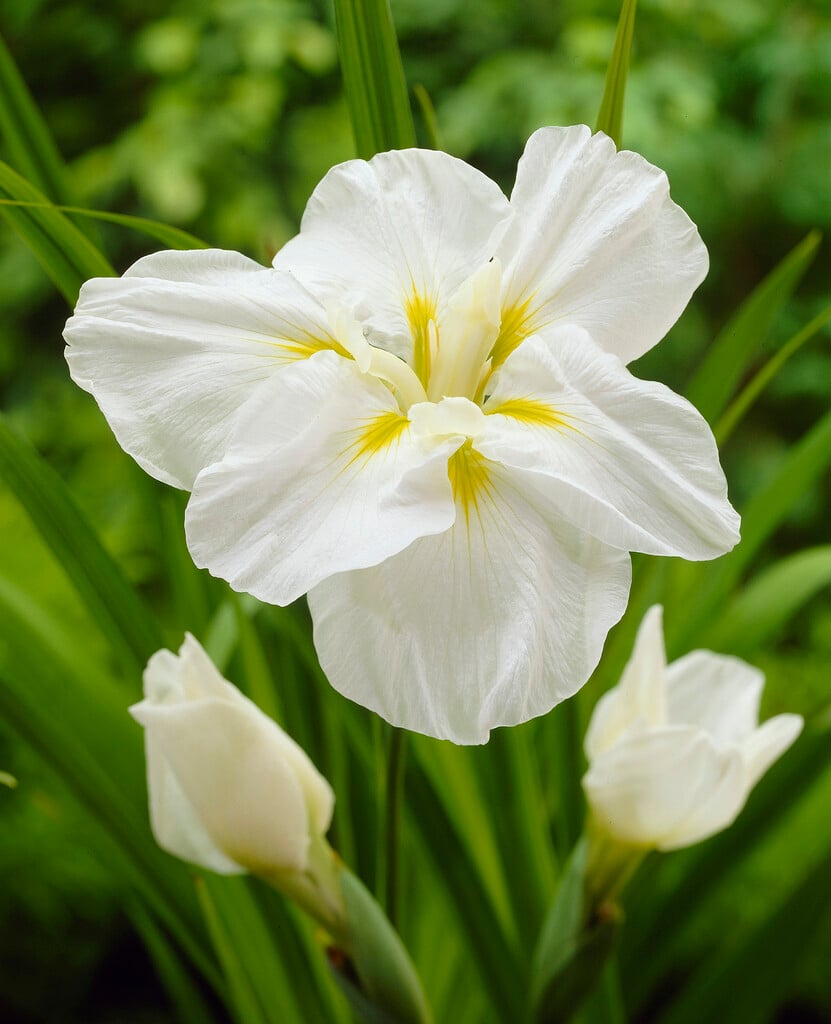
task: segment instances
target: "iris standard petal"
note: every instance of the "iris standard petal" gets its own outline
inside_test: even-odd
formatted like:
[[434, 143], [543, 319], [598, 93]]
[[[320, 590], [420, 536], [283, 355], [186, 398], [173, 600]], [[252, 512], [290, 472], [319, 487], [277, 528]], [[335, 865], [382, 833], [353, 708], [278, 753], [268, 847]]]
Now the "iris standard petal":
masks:
[[476, 445], [487, 457], [529, 472], [560, 514], [605, 542], [625, 549], [697, 560], [715, 557], [731, 549], [739, 539], [739, 518], [727, 499], [727, 487], [713, 435], [705, 421], [690, 404], [659, 383], [642, 381], [630, 374], [617, 357], [602, 351], [583, 330], [569, 326], [527, 339], [500, 368], [485, 408], [488, 424]]
[[692, 221], [670, 198], [666, 174], [633, 152], [615, 150], [613, 141], [601, 133], [595, 135], [585, 126], [542, 128], [530, 137], [518, 167], [516, 183], [511, 195], [512, 223], [497, 252], [505, 268], [506, 290], [503, 301], [503, 331], [495, 351], [495, 363], [500, 361], [524, 338], [545, 325], [569, 322], [587, 328], [603, 348], [628, 362], [654, 347], [677, 319], [708, 270], [707, 252]]
[[600, 698], [593, 712], [585, 737], [585, 749], [588, 759], [592, 760], [615, 744], [630, 728], [653, 728], [665, 724], [667, 715], [664, 676], [666, 661], [663, 632], [662, 606], [652, 606], [640, 624], [632, 653], [618, 684]]
[[324, 348], [338, 347], [328, 330], [325, 308], [290, 275], [266, 268], [234, 252], [200, 250], [191, 252], [161, 252], [138, 261], [120, 278], [94, 279], [83, 285], [76, 309], [65, 328], [66, 358], [74, 381], [94, 396], [122, 447], [150, 474], [171, 485], [189, 490], [199, 471], [220, 458], [241, 405], [281, 366]]
[[780, 714], [764, 722], [743, 744], [742, 751], [745, 760], [748, 788], [752, 788], [768, 769], [795, 741], [803, 730], [804, 720], [799, 714]]
[[459, 743], [484, 743], [495, 726], [516, 724], [543, 713], [581, 688], [598, 662], [607, 633], [625, 609], [630, 579], [629, 557], [548, 516], [547, 511], [527, 499], [522, 486], [499, 466], [484, 463], [467, 444], [452, 458], [450, 468], [459, 512], [452, 530], [420, 540], [375, 568], [333, 576], [309, 592], [315, 642], [322, 667], [334, 688], [398, 726]]
[[368, 328], [372, 339], [411, 361], [420, 374], [417, 348], [428, 346], [428, 321], [441, 322], [452, 294], [477, 270], [491, 258], [511, 213], [507, 198], [493, 181], [466, 163], [442, 152], [412, 149], [378, 154], [369, 161], [353, 160], [331, 169], [314, 191], [304, 213], [300, 233], [276, 255], [273, 266], [290, 268], [317, 294], [354, 305], [352, 311]]
[[286, 605], [327, 577], [343, 571], [374, 565], [402, 550], [417, 538], [449, 529], [456, 513], [447, 471], [448, 456], [464, 439], [459, 437], [426, 450], [412, 436], [410, 425], [387, 388], [376, 379], [361, 372], [355, 362], [323, 351], [302, 364], [287, 368], [249, 405], [224, 459], [198, 475], [186, 515], [188, 546], [197, 565], [228, 581], [233, 587], [271, 603]]
[[666, 673], [666, 680], [669, 720], [674, 723], [695, 725], [709, 733], [717, 742], [740, 744], [751, 736], [757, 728], [759, 709], [764, 682], [764, 673], [738, 658], [698, 649], [670, 664]]

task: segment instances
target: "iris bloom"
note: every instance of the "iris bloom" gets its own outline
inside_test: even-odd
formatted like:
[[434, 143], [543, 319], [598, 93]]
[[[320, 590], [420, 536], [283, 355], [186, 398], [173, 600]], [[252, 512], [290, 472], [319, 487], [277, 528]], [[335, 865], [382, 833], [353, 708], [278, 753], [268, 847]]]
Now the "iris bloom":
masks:
[[257, 873], [290, 896], [335, 932], [342, 928], [343, 907], [333, 853], [324, 838], [333, 816], [334, 794], [327, 780], [319, 773], [303, 750], [270, 718], [223, 677], [195, 638], [188, 633], [177, 655], [168, 650], [157, 651], [144, 671], [144, 699], [129, 710], [144, 728], [151, 827], [160, 847], [183, 859], [221, 874]]
[[662, 338], [706, 273], [707, 254], [692, 222], [670, 198], [664, 173], [585, 127], [540, 129], [527, 144], [510, 201], [490, 179], [448, 154], [415, 150], [392, 152], [335, 166], [312, 194], [298, 235], [278, 253], [270, 270], [229, 251], [162, 252], [140, 260], [120, 278], [88, 281], [65, 333], [72, 378], [95, 396], [121, 444], [152, 476], [192, 492], [185, 523], [195, 563], [265, 601], [284, 606], [308, 592], [321, 664], [336, 689], [400, 726], [461, 742], [484, 742], [493, 726], [515, 724], [546, 711], [583, 685], [599, 659], [606, 634], [625, 609], [630, 577], [629, 550], [696, 559], [713, 558], [734, 546], [739, 534], [710, 429], [690, 405], [660, 384], [638, 380], [624, 366]]
[[693, 844], [729, 826], [741, 811], [753, 786], [798, 737], [804, 723], [800, 715], [780, 714], [759, 725], [758, 712], [765, 676], [742, 660], [702, 650], [693, 652], [667, 666], [663, 640], [661, 607], [655, 606], [647, 613], [639, 630], [633, 654], [618, 685], [602, 697], [595, 710], [586, 736], [586, 751], [590, 766], [583, 782], [596, 831], [625, 846], [670, 850]]

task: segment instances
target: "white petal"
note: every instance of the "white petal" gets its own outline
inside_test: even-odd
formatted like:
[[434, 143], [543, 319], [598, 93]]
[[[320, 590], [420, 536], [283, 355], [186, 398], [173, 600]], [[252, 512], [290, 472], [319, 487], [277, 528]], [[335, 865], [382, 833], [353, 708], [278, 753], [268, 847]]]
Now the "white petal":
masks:
[[153, 834], [160, 847], [178, 858], [222, 874], [236, 874], [244, 872], [244, 868], [222, 853], [208, 834], [177, 780], [168, 762], [151, 733], [147, 732], [145, 736], [145, 747], [150, 821]]
[[[169, 706], [209, 698], [233, 704], [245, 713], [263, 718], [271, 734], [271, 740], [290, 766], [302, 789], [308, 810], [317, 830], [322, 834], [329, 830], [334, 806], [334, 794], [328, 782], [317, 770], [303, 749], [238, 689], [224, 678], [196, 638], [188, 632], [177, 656], [166, 650], [158, 651], [149, 661], [144, 673], [144, 689], [146, 701], [134, 708], [136, 718], [141, 722], [146, 706]], [[156, 756], [157, 768], [151, 767], [150, 748], [152, 737], [148, 731], [148, 772], [155, 772], [159, 779], [151, 788], [151, 820], [153, 816], [154, 790], [160, 808], [155, 817], [164, 817], [164, 833], [168, 834], [177, 828], [177, 821], [187, 822], [186, 835], [198, 835], [198, 822], [192, 825], [193, 811], [183, 807], [184, 797], [164, 758]], [[184, 853], [159, 840], [161, 845], [184, 858], [220, 870], [201, 859]]]
[[308, 202], [299, 234], [275, 256], [274, 267], [290, 268], [316, 293], [335, 299], [339, 304], [352, 303], [353, 313], [384, 337], [378, 342], [409, 359], [413, 345], [412, 328], [406, 312], [407, 304], [421, 298], [427, 308], [412, 309], [419, 328], [425, 328], [430, 317], [440, 321], [450, 299], [462, 283], [492, 257], [511, 209], [505, 196], [494, 182], [462, 161], [441, 152], [411, 149], [378, 154], [369, 161], [355, 160], [336, 166], [323, 178]]
[[695, 840], [688, 838], [688, 826], [691, 821], [699, 830], [707, 823], [715, 831], [727, 824], [722, 820], [725, 797], [741, 803], [743, 788], [743, 766], [738, 750], [720, 750], [706, 734], [696, 728], [677, 726], [630, 735], [592, 761], [583, 783], [592, 812], [599, 825], [620, 841], [648, 847], [669, 848], [669, 844], [684, 845]]
[[613, 745], [630, 728], [656, 727], [665, 724], [667, 715], [664, 673], [666, 666], [661, 606], [652, 606], [640, 624], [632, 653], [617, 686], [602, 696], [594, 710], [585, 738], [586, 757], [591, 761]]
[[483, 743], [495, 726], [516, 724], [544, 713], [584, 685], [598, 661], [608, 631], [625, 609], [630, 576], [629, 558], [558, 522], [550, 522], [545, 511], [525, 499], [521, 474], [511, 476], [497, 466], [486, 466], [487, 481], [475, 480], [476, 469], [465, 471], [451, 463], [460, 504], [454, 529], [417, 542], [376, 568], [334, 576], [309, 593], [316, 646], [324, 672], [337, 690], [396, 725], [459, 743]]
[[739, 538], [739, 518], [730, 504], [714, 438], [705, 421], [690, 404], [659, 383], [637, 380], [617, 358], [600, 350], [583, 330], [574, 327], [557, 329], [525, 340], [499, 371], [485, 409], [489, 426], [476, 444], [489, 458], [534, 472], [539, 487], [574, 524], [609, 544], [653, 554], [675, 555], [694, 560], [717, 557], [733, 547]]
[[717, 742], [740, 744], [756, 730], [764, 677], [762, 672], [738, 658], [715, 654], [709, 651], [700, 650], [689, 653], [669, 666], [666, 673], [669, 718], [672, 723], [696, 725], [708, 732]]
[[771, 766], [795, 741], [800, 734], [804, 724], [802, 716], [794, 714], [781, 714], [765, 721], [745, 742], [742, 747], [742, 753], [745, 759], [748, 789], [752, 788]]
[[66, 356], [74, 381], [94, 396], [122, 447], [152, 476], [188, 490], [199, 471], [222, 456], [232, 424], [241, 406], [280, 366], [333, 344], [324, 309], [290, 275], [277, 273], [233, 252], [206, 250], [190, 252], [163, 252], [141, 259], [120, 278], [97, 278], [83, 285], [76, 309], [65, 328]]
[[387, 388], [373, 377], [363, 375], [354, 362], [323, 351], [302, 364], [286, 368], [249, 406], [224, 460], [199, 474], [186, 514], [188, 545], [196, 564], [229, 581], [234, 588], [274, 604], [288, 604], [330, 575], [375, 564], [403, 549], [416, 538], [448, 529], [455, 515], [447, 469], [448, 454], [464, 440], [460, 437], [426, 451], [411, 437], [410, 426]]
[[670, 198], [666, 175], [633, 152], [616, 152], [612, 140], [583, 126], [541, 129], [531, 136], [519, 164], [511, 205], [515, 217], [498, 253], [506, 270], [505, 315], [524, 337], [548, 323], [572, 323], [587, 328], [601, 346], [627, 363], [656, 345], [679, 316], [708, 270], [707, 252], [690, 218]]
[[254, 709], [210, 698], [169, 707], [155, 707], [145, 702], [130, 710], [145, 728], [170, 767], [186, 799], [212, 842], [227, 858], [249, 871], [262, 872], [305, 869], [309, 835], [309, 820], [301, 787], [275, 736], [281, 732], [275, 724]]

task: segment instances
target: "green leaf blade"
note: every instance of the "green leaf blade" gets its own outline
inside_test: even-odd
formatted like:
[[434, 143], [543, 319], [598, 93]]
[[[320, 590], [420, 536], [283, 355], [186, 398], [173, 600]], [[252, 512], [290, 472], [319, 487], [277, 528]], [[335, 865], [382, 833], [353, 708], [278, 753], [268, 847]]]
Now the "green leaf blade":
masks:
[[710, 423], [714, 423], [724, 410], [749, 363], [763, 342], [776, 318], [811, 265], [821, 240], [820, 232], [812, 231], [799, 243], [757, 287], [729, 320], [714, 341], [686, 390], [686, 396]]
[[161, 632], [112, 558], [103, 547], [63, 481], [33, 449], [10, 429], [4, 419], [0, 416], [0, 475], [20, 503], [70, 579], [98, 625], [128, 670], [134, 672], [142, 668], [150, 656], [163, 645]]
[[388, 0], [335, 0], [335, 18], [342, 73], [358, 156], [367, 160], [380, 151], [410, 148], [416, 145], [415, 131], [397, 39]]
[[637, 0], [623, 0], [612, 53], [606, 75], [602, 100], [595, 127], [595, 131], [601, 131], [611, 137], [619, 149], [621, 145], [623, 112], [626, 85], [628, 76], [637, 4]]

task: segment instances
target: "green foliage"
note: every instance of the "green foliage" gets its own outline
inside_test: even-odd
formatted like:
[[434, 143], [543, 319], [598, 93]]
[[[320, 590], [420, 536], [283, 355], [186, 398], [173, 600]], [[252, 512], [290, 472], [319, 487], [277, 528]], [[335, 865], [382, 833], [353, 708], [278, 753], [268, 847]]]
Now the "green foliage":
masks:
[[335, 0], [336, 23], [342, 73], [358, 154], [366, 159], [381, 151], [407, 148], [415, 145], [415, 135], [405, 79], [388, 0]]
[[607, 71], [602, 101], [595, 127], [597, 131], [603, 131], [613, 139], [618, 147], [621, 147], [623, 113], [626, 82], [629, 69], [630, 57], [637, 5], [637, 0], [624, 0], [616, 34], [614, 46]]
[[[822, 338], [830, 302], [819, 235], [804, 230], [829, 224], [827, 161], [831, 19], [820, 4], [642, 2], [633, 36], [634, 2], [479, 4], [474, 17], [462, 0], [393, 0], [401, 57], [386, 2], [336, 3], [346, 97], [337, 79], [334, 25], [313, 4], [284, 0], [52, 6], [33, 0], [3, 14], [9, 49], [0, 48], [0, 212], [9, 226], [0, 250], [0, 370], [9, 419], [1, 424], [0, 710], [9, 731], [0, 735], [0, 763], [21, 781], [16, 791], [0, 790], [0, 866], [39, 882], [5, 894], [0, 913], [10, 935], [37, 917], [44, 933], [88, 913], [95, 934], [71, 966], [82, 979], [60, 1009], [66, 1021], [132, 1020], [125, 998], [91, 1010], [83, 995], [118, 926], [136, 928], [163, 983], [155, 1019], [212, 1020], [217, 992], [241, 1022], [341, 1022], [370, 1011], [354, 983], [341, 995], [313, 931], [273, 894], [242, 879], [199, 878], [158, 850], [148, 829], [140, 734], [124, 710], [138, 696], [140, 669], [149, 652], [191, 628], [232, 678], [296, 737], [334, 784], [338, 799], [332, 841], [369, 890], [380, 886], [379, 733], [368, 714], [334, 694], [319, 671], [304, 608], [266, 609], [194, 569], [183, 542], [180, 497], [134, 474], [88, 398], [70, 390], [58, 340], [66, 306], [47, 291], [47, 276], [70, 304], [85, 277], [111, 273], [145, 251], [143, 235], [169, 246], [202, 244], [187, 231], [266, 259], [292, 232], [311, 188], [330, 165], [353, 155], [348, 112], [360, 154], [414, 143], [406, 80], [420, 103], [419, 136], [473, 161], [509, 187], [520, 145], [542, 123], [592, 122], [602, 96], [599, 124], [619, 141], [626, 84], [626, 144], [667, 169], [675, 196], [698, 222], [711, 251], [712, 275], [682, 322], [641, 365], [644, 375], [691, 382], [688, 394], [730, 440], [723, 453], [745, 524], [742, 545], [719, 563], [691, 567], [639, 559], [630, 611], [612, 636], [597, 676], [581, 696], [540, 722], [497, 734], [483, 750], [462, 750], [416, 737], [408, 746], [401, 825], [400, 929], [439, 1021], [522, 1021], [533, 972], [559, 1018], [575, 1004], [574, 987], [549, 985], [559, 971], [587, 988], [568, 924], [565, 901], [532, 961], [545, 914], [573, 888], [573, 871], [560, 869], [582, 823], [580, 740], [590, 701], [615, 681], [644, 607], [663, 599], [675, 654], [702, 644], [752, 657], [770, 670], [769, 703], [814, 712], [805, 736], [758, 790], [734, 829], [698, 849], [650, 861], [633, 884], [617, 973], [612, 963], [583, 1020], [783, 1020], [789, 998], [810, 997], [826, 1014], [831, 1001], [821, 936], [828, 923], [829, 839], [814, 824], [831, 810], [827, 719], [831, 567], [827, 539], [831, 359]], [[49, 994], [19, 984], [24, 1020], [46, 1017]], [[22, 973], [39, 973], [49, 951], [25, 948]], [[115, 916], [125, 902], [131, 926]]]

